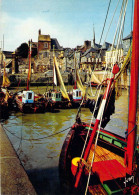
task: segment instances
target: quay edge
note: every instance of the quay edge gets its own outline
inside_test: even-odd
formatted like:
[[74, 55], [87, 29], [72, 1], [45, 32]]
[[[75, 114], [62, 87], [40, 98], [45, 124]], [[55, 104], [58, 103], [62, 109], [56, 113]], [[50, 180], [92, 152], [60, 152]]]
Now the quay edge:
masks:
[[0, 194], [4, 194], [8, 195], [12, 194], [29, 195], [35, 195], [37, 194], [28, 177], [17, 155], [13, 147], [1, 124], [0, 125], [0, 165], [1, 179], [0, 177], [1, 183], [1, 187]]

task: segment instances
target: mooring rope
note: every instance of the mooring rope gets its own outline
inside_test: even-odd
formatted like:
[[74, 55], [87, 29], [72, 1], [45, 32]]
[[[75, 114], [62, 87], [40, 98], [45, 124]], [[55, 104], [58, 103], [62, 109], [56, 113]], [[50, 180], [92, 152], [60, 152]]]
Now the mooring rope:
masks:
[[[61, 133], [71, 128], [72, 127], [69, 127], [65, 129], [53, 134], [47, 136], [34, 139], [27, 139], [22, 137], [22, 139], [22, 140], [27, 141], [35, 141], [49, 138]], [[16, 135], [14, 134], [16, 133], [13, 133], [7, 129], [4, 125], [1, 126], [7, 131], [14, 136], [19, 139], [21, 139], [21, 137], [20, 137]]]

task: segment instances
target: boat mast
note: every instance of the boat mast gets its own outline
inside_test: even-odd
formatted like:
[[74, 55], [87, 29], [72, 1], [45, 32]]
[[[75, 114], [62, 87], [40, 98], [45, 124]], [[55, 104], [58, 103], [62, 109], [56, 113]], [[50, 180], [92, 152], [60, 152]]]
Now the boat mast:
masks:
[[132, 174], [133, 168], [133, 159], [135, 146], [136, 128], [136, 118], [137, 104], [137, 100], [138, 80], [139, 62], [139, 0], [135, 0], [134, 7], [134, 15], [133, 34], [133, 39], [132, 52], [131, 71], [131, 81], [130, 90], [129, 109], [128, 122], [127, 147], [127, 166], [127, 172], [128, 174]]
[[74, 89], [77, 89], [77, 80], [76, 82], [77, 78], [77, 74], [76, 76], [77, 72], [76, 74], [77, 69], [76, 64], [76, 52], [75, 50], [74, 58], [74, 62], [75, 72], [75, 76]]
[[56, 72], [55, 61], [56, 55], [55, 57], [55, 52], [54, 48], [55, 50], [55, 45], [53, 45], [53, 91], [55, 87], [56, 84], [56, 92], [57, 90], [57, 77]]
[[31, 74], [31, 52], [32, 54], [31, 48], [32, 44], [31, 46], [32, 42], [33, 41], [29, 41], [29, 68], [28, 72], [27, 85], [27, 90], [29, 90], [29, 86]]

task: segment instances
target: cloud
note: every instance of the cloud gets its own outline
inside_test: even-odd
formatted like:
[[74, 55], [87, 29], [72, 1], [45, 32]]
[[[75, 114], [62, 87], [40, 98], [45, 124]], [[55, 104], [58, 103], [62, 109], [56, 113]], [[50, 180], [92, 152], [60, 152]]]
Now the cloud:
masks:
[[79, 31], [76, 32], [75, 30], [71, 31], [67, 24], [66, 26], [61, 24], [61, 25], [57, 23], [51, 23], [39, 17], [30, 17], [25, 19], [21, 18], [10, 17], [7, 13], [3, 13], [1, 24], [2, 28], [0, 32], [0, 37], [1, 41], [4, 33], [4, 50], [14, 51], [17, 47], [19, 47], [21, 43], [26, 42], [31, 39], [36, 42], [38, 41], [38, 30], [41, 29], [42, 34], [49, 34], [51, 38], [57, 38], [59, 42], [60, 45], [66, 47], [76, 47], [76, 45], [78, 45], [83, 44], [82, 35], [81, 37], [81, 32]]

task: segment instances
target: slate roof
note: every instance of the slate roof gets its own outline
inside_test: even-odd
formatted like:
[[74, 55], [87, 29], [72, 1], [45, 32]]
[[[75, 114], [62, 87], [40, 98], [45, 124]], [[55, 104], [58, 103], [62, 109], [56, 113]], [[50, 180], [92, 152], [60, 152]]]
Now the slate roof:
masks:
[[86, 50], [86, 52], [81, 56], [86, 56], [88, 53], [93, 52], [94, 52], [94, 53], [98, 51], [92, 47]]
[[101, 49], [106, 49], [106, 50], [113, 44], [111, 44], [107, 42], [106, 42], [102, 45]]
[[[107, 50], [107, 51], [111, 51], [111, 47], [110, 46]], [[116, 49], [116, 46], [114, 46], [114, 49]]]
[[96, 43], [95, 44], [94, 43], [92, 47], [97, 50], [98, 50], [103, 46], [101, 45], [100, 45]]
[[[118, 49], [123, 49], [123, 44], [119, 44]], [[111, 51], [111, 47], [110, 46], [107, 50], [107, 51]], [[116, 49], [116, 46], [114, 46], [114, 49]]]
[[53, 45], [55, 45], [55, 49], [59, 50], [63, 50], [63, 49], [59, 44], [58, 40], [55, 38], [51, 38], [51, 47], [53, 50]]
[[11, 51], [3, 51], [3, 53], [6, 57], [7, 58], [12, 58], [12, 56], [13, 52]]
[[132, 35], [133, 33], [132, 31], [129, 35], [124, 38], [123, 39], [123, 40], [132, 39]]

